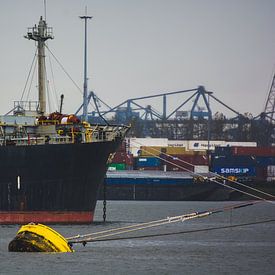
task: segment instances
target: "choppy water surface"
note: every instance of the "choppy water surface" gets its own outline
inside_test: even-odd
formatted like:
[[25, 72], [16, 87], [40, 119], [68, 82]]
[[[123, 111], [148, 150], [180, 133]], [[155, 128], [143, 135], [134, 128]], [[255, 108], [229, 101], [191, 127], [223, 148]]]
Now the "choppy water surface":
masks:
[[[57, 254], [35, 253], [8, 253], [7, 247], [10, 240], [14, 237], [19, 226], [0, 226], [0, 274], [148, 274], [274, 274], [275, 266], [275, 222], [265, 223], [235, 228], [155, 237], [151, 238], [131, 239], [89, 243], [84, 247], [80, 245], [74, 245], [75, 253]], [[102, 202], [98, 201], [95, 219], [97, 223], [90, 225], [69, 225], [63, 226], [57, 225], [51, 226], [66, 237], [78, 234], [82, 234], [149, 221], [192, 212], [217, 208], [237, 203], [235, 202], [173, 202], [109, 201], [107, 205], [107, 223], [102, 223]], [[261, 203], [256, 205], [203, 218], [191, 220], [180, 223], [169, 225], [132, 234], [131, 236], [185, 231], [272, 219], [275, 219], [275, 204]]]

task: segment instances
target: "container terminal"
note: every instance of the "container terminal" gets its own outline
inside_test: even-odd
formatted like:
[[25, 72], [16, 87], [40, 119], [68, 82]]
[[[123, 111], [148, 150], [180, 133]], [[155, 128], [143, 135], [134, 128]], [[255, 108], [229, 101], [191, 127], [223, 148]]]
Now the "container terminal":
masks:
[[[242, 114], [216, 97], [213, 92], [207, 91], [202, 85], [197, 88], [173, 92], [168, 92], [126, 100], [113, 108], [106, 104], [91, 91], [90, 95], [98, 111], [89, 113], [89, 119], [101, 121], [105, 119], [113, 123], [129, 123], [132, 127], [124, 144], [111, 158], [105, 180], [105, 186], [101, 186], [100, 199], [106, 193], [107, 199], [189, 200], [227, 200], [250, 199], [246, 194], [232, 190], [222, 191], [223, 187], [209, 181], [209, 179], [221, 176], [227, 179], [240, 182], [274, 195], [275, 166], [274, 141], [275, 78], [274, 74], [264, 109], [259, 115], [255, 116], [248, 112]], [[149, 104], [152, 99], [162, 99], [162, 111], [156, 111], [156, 107]], [[168, 106], [168, 98], [180, 96], [179, 106]], [[211, 109], [210, 100], [218, 103], [221, 108], [215, 112]], [[227, 110], [234, 116], [230, 118], [224, 115]], [[187, 94], [192, 96], [184, 98]], [[114, 115], [108, 119], [109, 114]], [[175, 173], [171, 177], [171, 172]]]
[[[252, 199], [245, 192], [245, 188], [241, 188], [244, 192], [244, 194], [233, 189], [229, 189], [222, 185], [216, 183], [217, 179], [220, 183], [228, 185], [232, 188], [240, 188], [239, 182], [252, 188], [258, 188], [262, 191], [274, 195], [275, 187], [275, 147], [257, 147], [255, 142], [236, 142], [214, 141], [211, 145], [212, 150], [205, 150], [205, 145], [208, 141], [171, 141], [167, 139], [148, 139], [128, 138], [119, 149], [109, 160], [108, 169], [104, 184], [101, 188], [100, 193], [101, 200], [105, 191], [107, 199], [134, 200], [234, 200]], [[160, 146], [155, 146], [151, 144], [157, 144]], [[145, 146], [139, 144], [141, 144], [148, 144]]]

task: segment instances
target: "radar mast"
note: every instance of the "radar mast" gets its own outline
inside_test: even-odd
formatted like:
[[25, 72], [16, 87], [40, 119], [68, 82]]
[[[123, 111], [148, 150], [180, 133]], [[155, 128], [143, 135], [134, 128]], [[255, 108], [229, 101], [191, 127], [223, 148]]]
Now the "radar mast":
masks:
[[53, 39], [52, 31], [52, 27], [47, 27], [47, 25], [45, 19], [44, 21], [42, 16], [41, 15], [38, 26], [35, 25], [34, 27], [28, 29], [27, 35], [24, 37], [27, 38], [27, 39], [37, 41], [38, 55], [38, 80], [39, 102], [39, 110], [38, 110], [41, 115], [44, 115], [46, 112], [46, 90], [45, 57], [45, 41], [49, 39]]

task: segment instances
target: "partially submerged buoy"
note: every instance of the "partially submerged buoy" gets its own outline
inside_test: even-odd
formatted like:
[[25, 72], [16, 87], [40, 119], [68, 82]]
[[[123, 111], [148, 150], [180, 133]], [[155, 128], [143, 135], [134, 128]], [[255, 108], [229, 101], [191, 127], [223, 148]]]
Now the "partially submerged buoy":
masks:
[[51, 228], [42, 224], [29, 223], [29, 224], [22, 226], [17, 233], [16, 237], [10, 242], [8, 248], [10, 252], [74, 252], [70, 245], [69, 245], [67, 240], [60, 234]]

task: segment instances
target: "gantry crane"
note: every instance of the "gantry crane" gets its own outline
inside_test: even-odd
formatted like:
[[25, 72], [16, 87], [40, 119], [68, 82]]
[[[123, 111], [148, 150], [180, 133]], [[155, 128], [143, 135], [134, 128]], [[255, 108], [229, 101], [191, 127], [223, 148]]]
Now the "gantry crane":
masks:
[[265, 114], [265, 118], [271, 122], [272, 123], [274, 123], [275, 121], [275, 117], [274, 113], [275, 109], [275, 72], [274, 74], [270, 90], [268, 96], [265, 106], [264, 112], [263, 113]]

